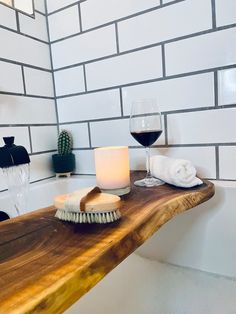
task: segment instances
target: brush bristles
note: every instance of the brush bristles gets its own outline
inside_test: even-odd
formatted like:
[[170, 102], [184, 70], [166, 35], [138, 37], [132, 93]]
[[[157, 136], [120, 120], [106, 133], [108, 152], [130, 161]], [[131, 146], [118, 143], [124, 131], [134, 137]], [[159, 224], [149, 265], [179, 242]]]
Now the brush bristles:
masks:
[[72, 212], [61, 210], [57, 210], [57, 211], [55, 216], [61, 220], [73, 222], [78, 223], [99, 223], [101, 224], [110, 223], [120, 219], [121, 215], [119, 209], [118, 209], [111, 212], [96, 213], [88, 212]]

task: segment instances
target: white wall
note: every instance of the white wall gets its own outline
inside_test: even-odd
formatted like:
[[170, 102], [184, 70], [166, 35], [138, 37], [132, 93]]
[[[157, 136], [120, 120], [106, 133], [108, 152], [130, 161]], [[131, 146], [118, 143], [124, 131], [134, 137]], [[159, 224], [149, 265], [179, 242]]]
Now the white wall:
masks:
[[234, 122], [236, 118], [236, 2], [232, 0], [190, 0], [164, 1], [152, 0], [127, 1], [109, 0], [63, 1], [59, 3], [52, 0], [47, 0], [49, 15], [50, 36], [60, 125], [64, 128], [70, 128], [72, 122], [74, 132], [83, 126], [80, 142], [76, 144], [78, 160], [78, 172], [94, 173], [92, 149], [98, 145], [129, 145], [133, 169], [144, 168], [144, 153], [130, 137], [128, 127], [128, 117], [132, 101], [138, 98], [156, 97], [163, 112], [165, 131], [163, 138], [156, 143], [158, 147], [153, 149], [153, 153], [161, 153], [173, 156], [192, 159], [197, 167], [200, 175], [208, 178], [229, 179], [236, 180], [235, 160], [236, 154], [236, 131]]
[[[22, 14], [0, 3], [0, 40], [1, 44], [0, 55], [0, 146], [3, 145], [2, 136], [15, 136], [15, 143], [26, 147], [31, 156], [31, 181], [40, 180], [54, 175], [51, 169], [50, 162], [52, 153], [56, 148], [57, 124], [56, 112], [49, 46], [48, 41], [47, 25], [44, 0], [35, 0], [35, 18]], [[6, 182], [0, 169], [0, 190], [6, 189]]]

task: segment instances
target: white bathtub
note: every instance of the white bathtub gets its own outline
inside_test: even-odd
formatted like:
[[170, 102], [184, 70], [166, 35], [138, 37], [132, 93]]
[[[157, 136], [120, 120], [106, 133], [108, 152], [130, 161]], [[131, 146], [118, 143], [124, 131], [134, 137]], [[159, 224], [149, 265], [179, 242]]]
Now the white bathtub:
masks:
[[[203, 204], [178, 216], [165, 225], [150, 239], [146, 243], [114, 270], [86, 295], [70, 308], [66, 313], [71, 314], [175, 314], [236, 314], [236, 207], [235, 203], [236, 195], [236, 183], [215, 181], [216, 191], [215, 197]], [[95, 178], [91, 176], [80, 176], [69, 179], [50, 180], [31, 185], [29, 211], [50, 205], [55, 195], [72, 191], [81, 187], [90, 186], [95, 183]], [[0, 198], [0, 210], [4, 210], [12, 217], [16, 214], [10, 208], [6, 192]]]

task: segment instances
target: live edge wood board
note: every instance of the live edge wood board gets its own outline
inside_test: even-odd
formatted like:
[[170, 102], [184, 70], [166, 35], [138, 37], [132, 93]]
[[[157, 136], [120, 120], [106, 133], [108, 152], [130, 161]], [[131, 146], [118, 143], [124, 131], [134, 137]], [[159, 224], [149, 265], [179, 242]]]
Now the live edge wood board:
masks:
[[[5, 314], [38, 313], [61, 313], [92, 288], [108, 273], [143, 243], [164, 224], [178, 214], [187, 210], [211, 198], [214, 194], [214, 184], [205, 180], [203, 185], [193, 189], [182, 189], [165, 185], [153, 188], [140, 188], [132, 186], [132, 192], [123, 198], [122, 219], [116, 223], [104, 225], [77, 225], [60, 221], [54, 217], [55, 211], [54, 207], [45, 208], [7, 221], [0, 224], [0, 313]], [[132, 174], [132, 180], [144, 175], [138, 172]]]

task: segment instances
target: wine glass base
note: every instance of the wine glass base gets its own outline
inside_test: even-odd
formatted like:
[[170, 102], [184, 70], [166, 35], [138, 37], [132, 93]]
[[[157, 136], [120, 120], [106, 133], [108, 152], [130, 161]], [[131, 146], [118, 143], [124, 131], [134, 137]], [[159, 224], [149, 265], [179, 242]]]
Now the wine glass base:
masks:
[[152, 177], [148, 178], [145, 178], [141, 180], [135, 181], [134, 184], [135, 186], [144, 187], [150, 187], [159, 186], [165, 184], [165, 182], [159, 179]]

